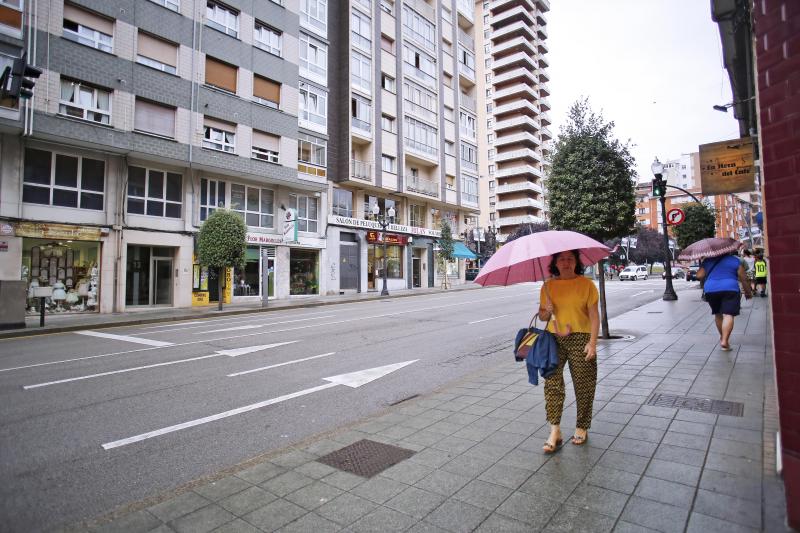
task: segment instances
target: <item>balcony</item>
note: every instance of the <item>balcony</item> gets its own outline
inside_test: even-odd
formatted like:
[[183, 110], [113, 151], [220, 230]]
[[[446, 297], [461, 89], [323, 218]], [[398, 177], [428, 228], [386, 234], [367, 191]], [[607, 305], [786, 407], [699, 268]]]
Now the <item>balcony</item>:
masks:
[[493, 13], [494, 12], [498, 11], [507, 6], [512, 5], [524, 4], [530, 11], [534, 11], [536, 8], [535, 4], [533, 0], [492, 0], [490, 7]]
[[495, 132], [502, 131], [508, 129], [515, 129], [524, 128], [528, 130], [538, 132], [540, 128], [540, 124], [538, 120], [528, 116], [523, 115], [507, 119], [496, 121], [494, 127]]
[[517, 79], [522, 83], [526, 83], [526, 81], [532, 85], [536, 85], [538, 83], [538, 79], [535, 74], [533, 69], [529, 69], [522, 67], [521, 67], [495, 75], [492, 81], [495, 86]]
[[408, 192], [412, 192], [438, 198], [439, 194], [439, 183], [433, 180], [414, 175], [406, 174], [406, 189]]
[[552, 138], [552, 134], [549, 128], [543, 127], [541, 131], [541, 135], [543, 140], [551, 140]]
[[475, 7], [473, 2], [470, 0], [456, 0], [456, 5], [458, 14], [462, 16], [470, 25], [474, 23], [474, 11]]
[[545, 40], [548, 38], [548, 34], [545, 26], [541, 25], [537, 25], [537, 34], [540, 40]]
[[542, 13], [549, 12], [550, 10], [550, 1], [548, 0], [536, 0], [537, 6]]
[[526, 19], [528, 25], [535, 25], [535, 19], [531, 16], [531, 12], [523, 6], [519, 5], [510, 9], [493, 14], [490, 19], [490, 24], [494, 27], [510, 19], [518, 19], [522, 18]]
[[522, 98], [526, 98], [533, 101], [538, 100], [538, 96], [534, 87], [526, 83], [517, 83], [515, 84], [494, 92], [493, 99], [496, 101], [513, 96], [518, 95]]
[[514, 176], [534, 176], [540, 178], [544, 177], [541, 170], [531, 165], [519, 165], [517, 166], [496, 170], [495, 177], [500, 178]]
[[478, 207], [479, 199], [478, 194], [470, 194], [462, 191], [461, 196], [462, 204], [467, 206]]
[[465, 64], [466, 63], [458, 62], [458, 68], [460, 76], [464, 78], [470, 82], [474, 85], [476, 78], [475, 69]]
[[432, 88], [437, 89], [436, 77], [425, 72], [415, 67], [414, 65], [404, 62], [403, 65], [403, 72], [407, 75], [412, 76], [417, 81], [421, 82], [425, 85]]
[[409, 100], [403, 99], [403, 109], [406, 113], [411, 115], [415, 118], [418, 118], [437, 127], [438, 130], [438, 117], [436, 112], [436, 108], [430, 109]]
[[539, 137], [529, 132], [520, 132], [509, 135], [497, 136], [496, 137], [494, 145], [499, 149], [500, 147], [518, 144], [525, 145], [538, 146], [542, 143]]
[[474, 98], [463, 93], [459, 94], [459, 103], [460, 107], [464, 108], [470, 111], [475, 112], [477, 111], [477, 102]]
[[539, 101], [540, 106], [543, 112], [551, 110], [550, 102], [549, 99], [545, 98], [541, 98]]
[[432, 21], [432, 22], [436, 20], [436, 15], [435, 10], [422, 0], [404, 0], [404, 4], [412, 9], [421, 15], [427, 20]]
[[461, 164], [462, 170], [465, 170], [469, 172], [473, 172], [477, 173], [478, 169], [478, 166], [476, 162], [469, 161], [462, 159], [460, 160]]
[[528, 191], [543, 194], [543, 187], [539, 183], [528, 181], [515, 183], [498, 185], [495, 190], [497, 195], [501, 194], [517, 192]]
[[496, 117], [508, 113], [526, 113], [534, 115], [538, 115], [541, 112], [539, 107], [535, 104], [526, 100], [517, 100], [495, 107], [493, 112]]
[[474, 53], [475, 49], [475, 42], [473, 37], [469, 35], [465, 32], [459, 27], [457, 32], [458, 42], [462, 44], [466, 48], [470, 51]]
[[535, 40], [535, 30], [531, 25], [526, 23], [523, 21], [518, 21], [498, 29], [493, 29], [491, 33], [491, 38], [493, 42], [501, 41], [509, 37], [517, 34], [526, 36], [531, 40]]
[[550, 81], [550, 77], [545, 69], [539, 69], [538, 68], [537, 73], [539, 77], [540, 83], [546, 83]]
[[522, 208], [527, 208], [544, 209], [544, 204], [540, 200], [531, 198], [522, 198], [524, 199], [506, 200], [501, 200], [497, 202], [496, 207], [497, 210], [504, 210]]
[[519, 66], [528, 66], [531, 70], [535, 70], [537, 66], [536, 60], [530, 55], [524, 52], [518, 52], [494, 61], [492, 64], [492, 69], [496, 71], [503, 68], [516, 65]]
[[360, 119], [356, 117], [351, 117], [351, 124], [353, 133], [366, 137], [371, 138], [372, 135], [371, 130], [371, 126], [370, 122]]
[[530, 54], [532, 55], [536, 53], [536, 49], [535, 44], [523, 36], [519, 36], [497, 44], [492, 47], [491, 52], [494, 57], [496, 57], [504, 52], [519, 49], [527, 49]]
[[532, 215], [523, 215], [521, 216], [503, 217], [499, 217], [497, 220], [499, 226], [510, 226], [531, 223], [529, 224], [541, 223], [546, 221], [543, 217], [539, 217]]
[[535, 151], [527, 148], [525, 148], [507, 152], [497, 153], [495, 159], [496, 162], [504, 162], [520, 160], [532, 160], [537, 162], [541, 162], [541, 155]]
[[429, 159], [438, 160], [438, 150], [436, 147], [428, 145], [416, 140], [406, 137], [404, 139], [404, 146], [410, 150], [411, 153], [415, 152], [424, 156]]
[[351, 162], [351, 178], [357, 180], [369, 183], [373, 183], [373, 174], [372, 172], [373, 166], [372, 162], [363, 161], [352, 159]]
[[540, 55], [541, 54], [546, 54], [550, 51], [545, 41], [539, 41], [537, 43], [537, 47]]

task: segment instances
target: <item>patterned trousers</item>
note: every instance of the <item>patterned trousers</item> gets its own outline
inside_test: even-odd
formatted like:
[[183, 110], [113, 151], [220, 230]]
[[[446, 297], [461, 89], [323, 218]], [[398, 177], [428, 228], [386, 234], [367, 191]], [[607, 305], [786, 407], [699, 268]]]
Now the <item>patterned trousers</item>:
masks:
[[544, 390], [547, 420], [552, 425], [560, 424], [565, 396], [565, 388], [563, 374], [564, 367], [568, 362], [576, 397], [577, 411], [577, 418], [576, 427], [588, 430], [591, 424], [594, 397], [597, 380], [597, 358], [586, 362], [584, 348], [591, 338], [589, 333], [572, 333], [564, 337], [556, 336], [558, 346], [559, 364], [558, 368], [550, 377], [545, 380]]

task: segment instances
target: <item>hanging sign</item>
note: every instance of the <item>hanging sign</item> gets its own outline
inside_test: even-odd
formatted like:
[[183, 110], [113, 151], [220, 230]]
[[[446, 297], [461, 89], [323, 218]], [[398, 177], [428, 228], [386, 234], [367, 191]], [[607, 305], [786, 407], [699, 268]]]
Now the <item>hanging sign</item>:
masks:
[[712, 195], [730, 193], [755, 191], [754, 141], [750, 138], [746, 137], [732, 140], [700, 145], [699, 150], [701, 177], [701, 187], [704, 195]]
[[297, 212], [293, 209], [287, 209], [284, 216], [283, 231], [283, 242], [298, 242], [298, 235]]

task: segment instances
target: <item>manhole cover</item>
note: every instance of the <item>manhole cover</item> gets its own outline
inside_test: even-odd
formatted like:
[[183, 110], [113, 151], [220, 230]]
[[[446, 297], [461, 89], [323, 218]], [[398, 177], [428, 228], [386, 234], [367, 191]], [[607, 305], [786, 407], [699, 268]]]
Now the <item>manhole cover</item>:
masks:
[[317, 461], [347, 472], [364, 477], [370, 478], [413, 455], [414, 451], [365, 439], [363, 439], [320, 458]]
[[646, 404], [652, 406], [678, 408], [721, 415], [743, 417], [744, 403], [700, 398], [687, 397], [658, 393], [654, 393], [648, 400]]

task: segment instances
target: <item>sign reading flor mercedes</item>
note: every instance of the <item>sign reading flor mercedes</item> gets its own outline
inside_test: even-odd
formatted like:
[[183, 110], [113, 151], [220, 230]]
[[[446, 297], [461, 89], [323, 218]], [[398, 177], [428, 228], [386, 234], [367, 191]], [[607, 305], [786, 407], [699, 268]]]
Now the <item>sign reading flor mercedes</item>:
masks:
[[[369, 220], [331, 215], [328, 218], [328, 224], [374, 230], [384, 230], [378, 222]], [[441, 232], [437, 230], [413, 226], [409, 226], [400, 224], [389, 224], [385, 230], [389, 232], [400, 233], [430, 237], [441, 237]]]

